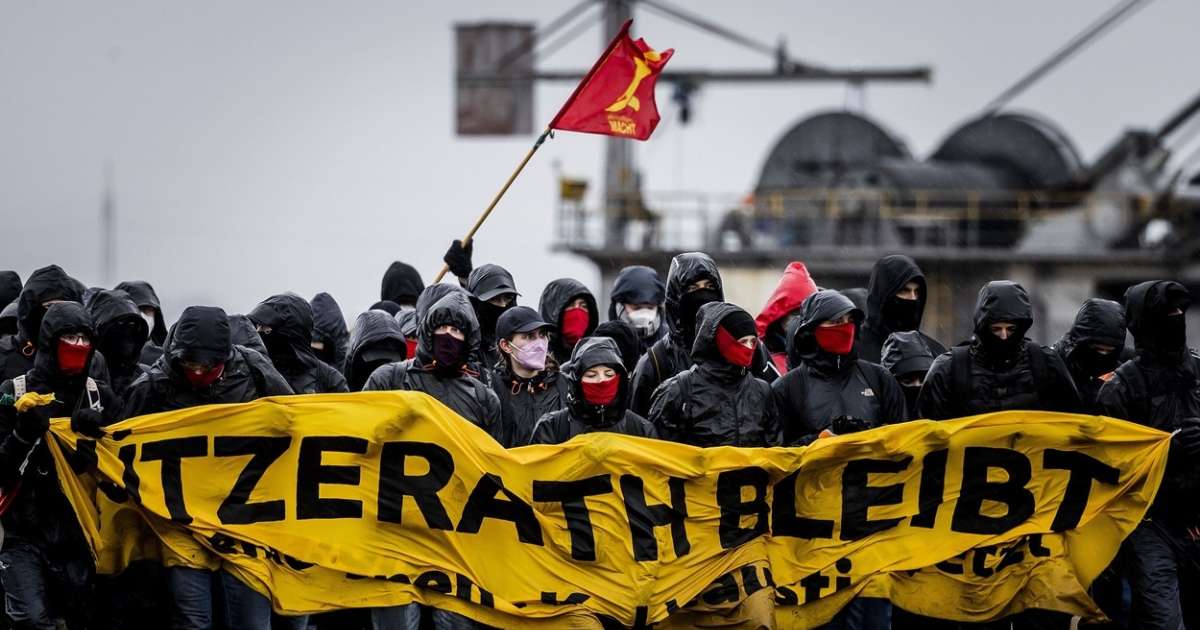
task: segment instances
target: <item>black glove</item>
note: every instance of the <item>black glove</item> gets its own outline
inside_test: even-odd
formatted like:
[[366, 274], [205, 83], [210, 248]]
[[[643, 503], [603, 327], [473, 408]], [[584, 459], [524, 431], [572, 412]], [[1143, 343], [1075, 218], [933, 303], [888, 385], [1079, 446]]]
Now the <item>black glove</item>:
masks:
[[1173, 446], [1188, 457], [1195, 457], [1200, 456], [1200, 418], [1185, 418], [1181, 422], [1179, 432], [1174, 435], [1172, 440]]
[[89, 473], [95, 471], [98, 465], [98, 456], [96, 450], [96, 442], [92, 440], [78, 440], [75, 451], [67, 456], [68, 461], [73, 471], [77, 474]]
[[444, 262], [448, 265], [450, 271], [456, 276], [460, 278], [465, 278], [469, 276], [473, 267], [472, 262], [473, 240], [468, 242], [464, 247], [462, 241], [456, 239], [452, 243], [443, 258]]
[[15, 433], [23, 440], [31, 443], [42, 437], [48, 429], [51, 416], [50, 405], [34, 406], [23, 413], [18, 413]]
[[100, 412], [89, 408], [83, 408], [74, 412], [71, 417], [70, 425], [73, 432], [92, 438], [97, 439], [105, 437], [107, 433], [102, 429], [103, 418]]
[[830, 430], [837, 435], [844, 435], [864, 431], [875, 427], [872, 422], [847, 416], [843, 416], [834, 419], [831, 425]]

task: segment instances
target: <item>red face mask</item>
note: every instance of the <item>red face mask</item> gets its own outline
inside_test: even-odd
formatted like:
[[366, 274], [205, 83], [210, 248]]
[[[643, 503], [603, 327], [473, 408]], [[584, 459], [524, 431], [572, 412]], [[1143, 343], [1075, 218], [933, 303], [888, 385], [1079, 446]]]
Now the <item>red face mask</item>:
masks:
[[418, 345], [418, 339], [410, 339], [406, 338], [407, 354], [406, 356], [409, 358], [413, 358], [415, 357]]
[[744, 368], [749, 367], [753, 361], [754, 354], [757, 344], [757, 339], [754, 346], [748, 347], [741, 343], [728, 332], [725, 328], [718, 326], [715, 338], [716, 344], [719, 352], [730, 364]]
[[588, 308], [578, 307], [573, 307], [565, 310], [562, 315], [561, 334], [567, 346], [574, 347], [578, 342], [586, 334], [590, 319], [590, 314]]
[[204, 371], [200, 371], [184, 370], [184, 375], [192, 386], [196, 388], [203, 388], [209, 386], [221, 377], [225, 365], [222, 363]]
[[57, 359], [59, 370], [64, 374], [70, 376], [76, 375], [82, 372], [86, 366], [92, 347], [90, 343], [72, 344], [59, 340], [57, 346]]
[[617, 396], [619, 392], [621, 380], [617, 375], [607, 380], [595, 383], [589, 382], [582, 382], [582, 388], [583, 396], [587, 402], [596, 405], [607, 405], [613, 402]]
[[826, 327], [817, 327], [814, 331], [814, 336], [818, 345], [825, 351], [835, 355], [847, 355], [853, 347], [856, 327], [852, 321], [847, 323]]

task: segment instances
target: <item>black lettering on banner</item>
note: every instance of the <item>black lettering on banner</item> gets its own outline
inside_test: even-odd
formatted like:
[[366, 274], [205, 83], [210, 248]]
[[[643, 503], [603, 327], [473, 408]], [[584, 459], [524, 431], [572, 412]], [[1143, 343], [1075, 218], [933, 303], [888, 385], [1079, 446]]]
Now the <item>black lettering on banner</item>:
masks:
[[945, 471], [948, 459], [948, 449], [939, 449], [926, 454], [923, 458], [919, 491], [918, 508], [920, 512], [912, 517], [910, 524], [914, 527], [930, 528], [934, 527], [938, 511], [943, 502], [945, 479]]
[[778, 586], [776, 589], [776, 594], [775, 601], [776, 605], [781, 607], [792, 606], [798, 606], [800, 603], [797, 593], [789, 587], [785, 586]]
[[214, 440], [214, 456], [219, 457], [252, 456], [236, 480], [230, 493], [222, 502], [217, 511], [217, 518], [224, 524], [246, 524], [281, 521], [285, 519], [285, 500], [281, 499], [250, 503], [249, 498], [269, 467], [287, 451], [292, 441], [290, 436], [275, 437], [269, 436], [216, 436]]
[[477, 587], [480, 593], [480, 599], [479, 604], [489, 608], [495, 608], [494, 595], [488, 591], [474, 584], [472, 580], [466, 576], [457, 573], [455, 577], [456, 580], [455, 597], [470, 602], [472, 591]]
[[702, 598], [705, 603], [714, 606], [724, 603], [737, 603], [741, 598], [740, 588], [735, 579], [733, 573], [727, 573], [722, 575], [709, 586], [702, 594]]
[[995, 570], [997, 573], [1008, 567], [1019, 563], [1024, 560], [1025, 555], [1022, 550], [1027, 543], [1027, 539], [1023, 538], [1002, 551], [1000, 561]]
[[187, 512], [183, 496], [181, 476], [181, 459], [191, 457], [202, 457], [208, 454], [208, 436], [194, 436], [183, 438], [176, 438], [144, 443], [142, 447], [141, 462], [161, 461], [161, 480], [167, 509], [173, 521], [183, 524], [191, 523], [193, 519]]
[[236, 540], [227, 534], [217, 533], [208, 538], [208, 542], [217, 553], [222, 554], [232, 554], [237, 553]]
[[804, 603], [813, 602], [820, 598], [822, 589], [830, 587], [830, 579], [820, 572], [816, 572], [800, 580], [799, 585], [804, 588]]
[[427, 589], [439, 593], [449, 595], [452, 591], [452, 587], [450, 579], [448, 575], [441, 571], [433, 570], [422, 573], [413, 583], [417, 588]]
[[964, 572], [964, 565], [959, 562], [954, 562], [955, 559], [950, 559], [937, 563], [935, 566], [937, 569], [945, 573], [953, 575], [962, 575]]
[[[456, 531], [463, 533], [479, 533], [484, 518], [491, 518], [510, 521], [515, 524], [520, 542], [542, 546], [543, 542], [542, 533], [531, 506], [503, 486], [500, 476], [485, 472], [469, 496]], [[501, 500], [495, 496], [501, 491], [508, 500]]]
[[[760, 467], [747, 467], [722, 472], [718, 475], [716, 494], [717, 502], [720, 509], [719, 536], [723, 549], [730, 549], [746, 543], [767, 532], [769, 506], [766, 501], [768, 476], [766, 470]], [[754, 526], [747, 528], [741, 527], [741, 519], [745, 516], [751, 516], [755, 518]], [[742, 490], [748, 486], [754, 493], [754, 498], [749, 501], [742, 500]]]
[[566, 598], [559, 600], [556, 592], [541, 592], [540, 597], [541, 603], [549, 605], [578, 605], [587, 601], [591, 597], [586, 594], [575, 592], [568, 594]]
[[[840, 573], [845, 574], [849, 573], [852, 568], [852, 562], [848, 557], [844, 557], [836, 561], [835, 567]], [[851, 586], [852, 582], [851, 578], [846, 575], [836, 576], [835, 585], [835, 590], [840, 591]]]
[[869, 508], [874, 506], [899, 505], [903, 499], [903, 483], [874, 487], [869, 485], [869, 475], [873, 473], [898, 473], [907, 469], [912, 460], [911, 455], [897, 461], [869, 459], [852, 460], [846, 464], [842, 478], [842, 521], [840, 539], [847, 541], [858, 540], [896, 526], [904, 517], [898, 517], [874, 520], [869, 520]]
[[352, 499], [322, 498], [320, 494], [321, 484], [354, 486], [360, 484], [361, 472], [360, 466], [346, 465], [322, 465], [322, 457], [325, 452], [345, 453], [362, 455], [367, 451], [368, 441], [362, 438], [343, 436], [308, 436], [301, 439], [298, 462], [297, 485], [297, 519], [362, 518], [362, 501]]
[[741, 568], [741, 573], [744, 591], [747, 596], [751, 595], [764, 587], [758, 576], [757, 570], [754, 565], [746, 565]]
[[1052, 531], [1064, 531], [1077, 527], [1087, 506], [1093, 480], [1110, 485], [1118, 485], [1120, 476], [1120, 471], [1082, 452], [1047, 449], [1043, 456], [1043, 468], [1067, 470], [1069, 474], [1067, 485], [1060, 505], [1051, 526]]
[[808, 539], [832, 538], [834, 526], [833, 520], [816, 519], [798, 516], [796, 505], [796, 486], [801, 470], [798, 469], [775, 485], [771, 517], [771, 531], [773, 536], [780, 537], [784, 536]]
[[1029, 550], [1033, 557], [1049, 557], [1052, 553], [1049, 549], [1042, 545], [1043, 536], [1040, 534], [1034, 534], [1027, 537]]
[[[1031, 465], [1029, 459], [1021, 453], [1010, 449], [986, 447], [966, 447], [964, 455], [962, 488], [953, 515], [951, 529], [956, 532], [978, 534], [998, 534], [1003, 533], [1021, 524], [1033, 514], [1035, 507], [1035, 500], [1032, 492], [1024, 486], [1031, 480]], [[984, 501], [993, 501], [1007, 505], [1007, 512], [1002, 516], [984, 515], [982, 511]], [[991, 468], [1002, 469], [1007, 475], [1007, 480], [1000, 482], [988, 481], [988, 473]]]
[[670, 496], [670, 505], [662, 504], [648, 505], [645, 497], [643, 480], [638, 476], [626, 474], [621, 476], [619, 481], [631, 534], [633, 555], [636, 561], [652, 561], [658, 559], [658, 547], [653, 528], [670, 525], [673, 550], [677, 558], [684, 556], [690, 552], [690, 543], [686, 530], [686, 522], [688, 515], [686, 505], [685, 480], [681, 478], [669, 478], [668, 485]]
[[532, 485], [533, 500], [539, 502], [552, 502], [561, 503], [570, 535], [572, 559], [582, 561], [596, 561], [596, 555], [594, 533], [589, 511], [585, 501], [586, 497], [612, 493], [611, 475], [598, 475], [589, 478], [571, 481], [534, 481]]
[[[437, 444], [421, 442], [388, 442], [383, 444], [380, 457], [380, 484], [378, 496], [378, 517], [380, 521], [402, 523], [403, 501], [405, 496], [412, 497], [429, 529], [453, 530], [453, 525], [437, 493], [446, 486], [453, 474], [454, 468], [453, 458], [449, 451]], [[422, 458], [427, 462], [429, 469], [424, 475], [405, 475], [406, 460], [410, 457]]]
[[126, 491], [136, 505], [141, 503], [140, 492], [140, 479], [134, 467], [134, 462], [136, 461], [137, 449], [137, 444], [129, 444], [121, 447], [118, 451], [118, 458], [123, 464], [122, 480]]
[[992, 545], [986, 545], [973, 548], [972, 570], [973, 574], [979, 577], [990, 577], [994, 574], [993, 570], [987, 567], [987, 559], [997, 548]]

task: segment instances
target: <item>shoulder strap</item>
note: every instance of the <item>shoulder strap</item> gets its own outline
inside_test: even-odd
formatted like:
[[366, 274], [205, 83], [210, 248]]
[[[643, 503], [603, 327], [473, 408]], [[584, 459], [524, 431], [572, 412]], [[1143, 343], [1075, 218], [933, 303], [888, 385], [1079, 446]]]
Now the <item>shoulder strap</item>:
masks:
[[655, 350], [659, 347], [658, 343], [654, 343], [649, 349], [648, 353], [655, 370], [655, 377], [656, 383], [661, 384], [663, 380], [659, 360]]
[[14, 399], [20, 399], [27, 391], [26, 374], [22, 374], [13, 378]]
[[1033, 342], [1027, 342], [1027, 352], [1029, 359], [1031, 372], [1034, 380], [1035, 388], [1039, 396], [1039, 399], [1043, 399], [1056, 379], [1051, 379], [1047, 362], [1042, 346]]
[[956, 406], [962, 408], [970, 398], [972, 393], [971, 383], [972, 371], [971, 367], [970, 346], [961, 345], [951, 348], [951, 370], [952, 392]]
[[103, 407], [97, 383], [91, 376], [87, 377], [85, 387], [87, 395], [89, 408], [95, 411], [103, 411]]

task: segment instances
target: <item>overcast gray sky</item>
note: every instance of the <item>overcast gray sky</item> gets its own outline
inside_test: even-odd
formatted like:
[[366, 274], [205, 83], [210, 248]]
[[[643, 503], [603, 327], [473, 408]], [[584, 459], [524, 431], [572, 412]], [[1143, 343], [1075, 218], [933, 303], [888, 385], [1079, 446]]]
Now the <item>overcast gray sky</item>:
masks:
[[[189, 303], [214, 303], [243, 312], [271, 293], [331, 291], [350, 318], [377, 299], [380, 275], [392, 259], [408, 260], [428, 277], [437, 271], [447, 241], [463, 234], [533, 139], [460, 139], [453, 136], [453, 23], [497, 19], [544, 23], [575, 2], [337, 2], [212, 0], [207, 2], [0, 0], [0, 214], [8, 225], [0, 265], [23, 274], [53, 261], [88, 284], [100, 283], [98, 218], [105, 161], [114, 163], [119, 217], [118, 276], [153, 282], [171, 319]], [[834, 65], [933, 64], [933, 84], [868, 88], [866, 110], [924, 155], [951, 129], [1113, 3], [1097, 0], [796, 2], [706, 2], [686, 5], [714, 21], [770, 42], [784, 36], [794, 57]], [[1195, 28], [1200, 22], [1200, 1], [1158, 0], [1015, 102], [1060, 124], [1089, 160], [1124, 127], [1157, 124], [1196, 90]], [[843, 86], [704, 87], [691, 126], [678, 126], [666, 86], [658, 91], [665, 122], [650, 141], [637, 147], [648, 188], [740, 194], [751, 190], [769, 146], [793, 123], [812, 112], [844, 105]], [[595, 181], [601, 169], [602, 138], [560, 133], [535, 159], [477, 239], [476, 262], [497, 262], [512, 270], [528, 305], [555, 276], [572, 275], [593, 286], [599, 277], [587, 261], [549, 253], [556, 188], [552, 164]], [[676, 48], [671, 67], [768, 68], [770, 60], [642, 11], [633, 31], [657, 48]], [[596, 27], [546, 61], [544, 68], [584, 68], [595, 59], [602, 36]], [[549, 119], [572, 86], [555, 84], [537, 88], [537, 125]]]

